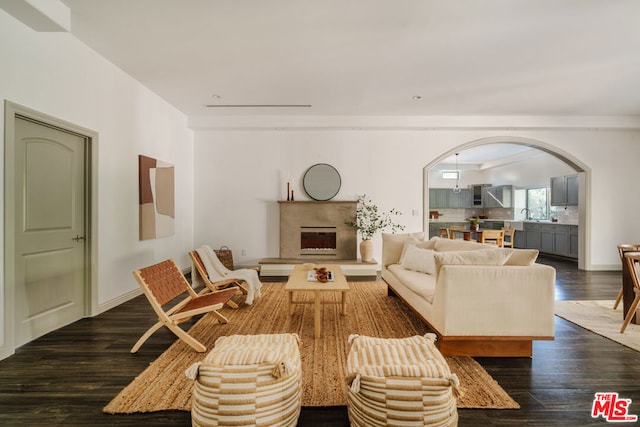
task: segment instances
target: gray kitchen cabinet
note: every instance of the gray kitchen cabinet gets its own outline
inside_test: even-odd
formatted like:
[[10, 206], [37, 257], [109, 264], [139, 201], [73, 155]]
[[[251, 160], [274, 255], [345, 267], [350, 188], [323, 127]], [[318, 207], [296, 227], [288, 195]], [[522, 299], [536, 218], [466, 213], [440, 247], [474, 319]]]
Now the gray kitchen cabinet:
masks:
[[[539, 246], [536, 248], [532, 241], [526, 240], [527, 248], [537, 249], [543, 253], [574, 258], [578, 258], [577, 233], [578, 227], [560, 224], [548, 224], [537, 224], [539, 238]], [[525, 230], [534, 228], [533, 224], [525, 224]], [[527, 234], [528, 239], [531, 234]], [[536, 239], [532, 235], [531, 239]]]
[[554, 235], [552, 231], [547, 229], [541, 228], [539, 233], [540, 239], [540, 244], [539, 251], [547, 253], [554, 253]]
[[447, 194], [447, 208], [468, 208], [472, 207], [472, 193], [470, 189], [462, 189], [459, 193], [454, 192], [453, 190], [449, 190]]
[[501, 185], [499, 186], [495, 186], [487, 187], [483, 188], [483, 206], [491, 208], [493, 207], [508, 208], [512, 207], [513, 193], [513, 185]]
[[515, 230], [514, 233], [514, 244], [513, 242], [514, 248], [525, 248], [526, 246], [526, 236], [524, 230]]
[[446, 223], [435, 222], [431, 222], [429, 225], [429, 238], [436, 236], [439, 236], [439, 230], [442, 226], [442, 228], [446, 228]]
[[447, 195], [448, 189], [435, 188], [431, 188], [429, 191], [429, 207], [431, 210], [441, 208], [443, 209], [448, 207], [447, 204]]
[[569, 226], [569, 255], [567, 256], [574, 258], [578, 258], [579, 253], [578, 249], [579, 245], [578, 228], [577, 226]]
[[551, 206], [578, 206], [578, 176], [576, 173], [575, 175], [552, 177], [550, 181], [551, 195]]
[[463, 189], [458, 193], [454, 192], [453, 189], [437, 188], [431, 188], [429, 191], [429, 208], [432, 210], [436, 209], [457, 208], [468, 208], [472, 207], [472, 191], [469, 189]]
[[536, 249], [540, 250], [541, 245], [540, 230], [539, 224], [529, 223], [525, 223], [522, 231], [520, 232], [525, 235], [524, 247], [528, 249]]
[[567, 206], [577, 206], [579, 202], [578, 198], [579, 192], [579, 185], [578, 174], [567, 176], [566, 186], [567, 196]]

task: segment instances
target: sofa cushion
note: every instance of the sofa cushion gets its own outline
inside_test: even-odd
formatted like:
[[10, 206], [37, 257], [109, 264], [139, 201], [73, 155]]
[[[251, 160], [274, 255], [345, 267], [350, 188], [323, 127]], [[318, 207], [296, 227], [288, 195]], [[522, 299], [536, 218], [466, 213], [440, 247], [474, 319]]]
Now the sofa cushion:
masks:
[[425, 233], [423, 232], [419, 232], [415, 233], [402, 233], [398, 234], [382, 233], [383, 248], [382, 265], [384, 267], [398, 262], [400, 258], [406, 241], [411, 238], [423, 241]]
[[436, 252], [434, 258], [436, 269], [436, 274], [439, 274], [440, 270], [443, 265], [482, 265], [499, 266], [503, 265], [510, 255], [502, 250], [490, 249], [483, 250], [460, 251]]
[[534, 264], [538, 257], [539, 251], [535, 249], [517, 249], [503, 248], [505, 249], [500, 249], [509, 255], [504, 265], [517, 266], [529, 266]]
[[[400, 264], [394, 264], [387, 267], [399, 281], [408, 289], [430, 303], [432, 303], [434, 298], [436, 283], [435, 275], [431, 275], [419, 272], [404, 269]], [[406, 301], [411, 305], [413, 301]]]
[[405, 269], [420, 272], [427, 274], [435, 274], [435, 265], [434, 256], [435, 252], [431, 249], [424, 249], [414, 245], [408, 245], [400, 261], [401, 266]]
[[457, 239], [440, 239], [436, 241], [435, 250], [439, 252], [454, 251], [469, 251], [474, 250], [487, 249], [487, 245], [485, 244], [472, 241], [468, 241]]

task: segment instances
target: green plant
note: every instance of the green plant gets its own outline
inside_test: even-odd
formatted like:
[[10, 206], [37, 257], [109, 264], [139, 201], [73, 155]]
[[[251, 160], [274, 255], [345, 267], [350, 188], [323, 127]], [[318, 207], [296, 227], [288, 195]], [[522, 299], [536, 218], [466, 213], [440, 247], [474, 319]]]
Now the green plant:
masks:
[[471, 224], [476, 224], [476, 225], [480, 223], [480, 220], [477, 218], [466, 218], [465, 221], [469, 222]]
[[402, 214], [394, 208], [387, 212], [380, 212], [377, 206], [373, 204], [371, 200], [365, 194], [358, 196], [358, 203], [356, 211], [356, 222], [346, 221], [345, 223], [357, 229], [360, 233], [363, 240], [369, 240], [378, 232], [389, 229], [393, 232], [404, 230], [404, 226], [393, 222], [392, 217]]

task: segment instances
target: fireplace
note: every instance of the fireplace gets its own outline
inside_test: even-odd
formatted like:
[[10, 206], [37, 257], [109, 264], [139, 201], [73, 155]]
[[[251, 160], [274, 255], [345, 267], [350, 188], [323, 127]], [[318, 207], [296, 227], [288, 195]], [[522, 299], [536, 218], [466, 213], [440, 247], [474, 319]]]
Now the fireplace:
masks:
[[348, 221], [355, 221], [355, 216], [357, 201], [299, 201], [297, 202], [280, 202], [280, 258], [342, 260], [355, 260], [357, 256], [357, 237], [355, 228], [344, 224]]
[[335, 256], [337, 248], [337, 236], [336, 227], [314, 227], [302, 226], [300, 234], [300, 256]]

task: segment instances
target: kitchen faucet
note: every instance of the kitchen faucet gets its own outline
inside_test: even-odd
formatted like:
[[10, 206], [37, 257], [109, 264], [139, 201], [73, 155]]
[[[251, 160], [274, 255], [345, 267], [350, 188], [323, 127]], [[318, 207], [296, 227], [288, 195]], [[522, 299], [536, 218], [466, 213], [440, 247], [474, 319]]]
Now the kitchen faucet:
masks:
[[528, 220], [530, 219], [530, 209], [528, 208], [523, 208], [520, 213], [526, 212], [525, 213], [525, 219]]

